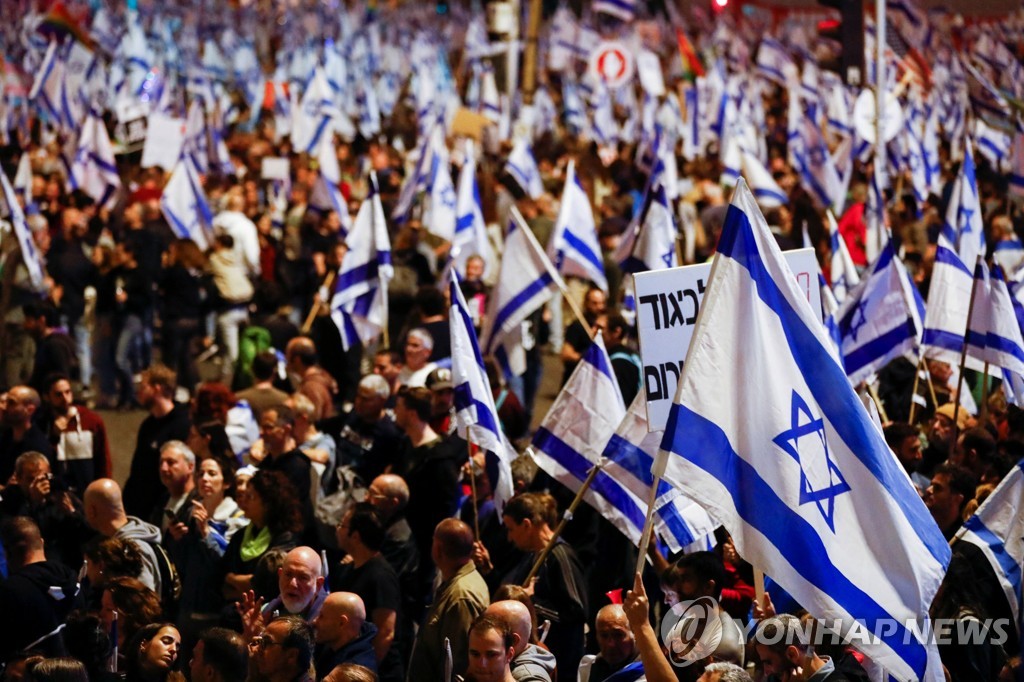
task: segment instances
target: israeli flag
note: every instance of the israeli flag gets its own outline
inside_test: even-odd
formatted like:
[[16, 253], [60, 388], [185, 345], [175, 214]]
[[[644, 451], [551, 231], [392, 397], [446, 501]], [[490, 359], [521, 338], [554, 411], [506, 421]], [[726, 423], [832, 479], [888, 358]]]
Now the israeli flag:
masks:
[[429, 212], [425, 219], [425, 225], [431, 233], [449, 242], [453, 240], [455, 232], [457, 219], [457, 195], [455, 186], [451, 176], [448, 151], [439, 135], [437, 141], [433, 147], [429, 180]]
[[474, 329], [473, 320], [458, 283], [458, 276], [453, 272], [449, 287], [451, 304], [449, 312], [451, 341], [452, 377], [454, 389], [455, 421], [459, 435], [467, 441], [475, 444], [486, 453], [486, 469], [492, 488], [499, 517], [506, 501], [513, 495], [513, 484], [510, 464], [517, 454], [502, 429]]
[[323, 211], [333, 210], [337, 214], [344, 229], [343, 238], [353, 226], [347, 203], [339, 187], [341, 180], [341, 173], [337, 158], [336, 146], [333, 133], [325, 135], [321, 143], [317, 158], [319, 170], [317, 178], [309, 198], [309, 204], [316, 209]]
[[188, 111], [185, 127], [183, 153], [189, 157], [199, 173], [205, 174], [209, 172], [209, 140], [207, 134], [204, 106], [201, 99], [193, 99]]
[[592, 7], [593, 11], [613, 16], [623, 22], [631, 22], [635, 17], [637, 9], [638, 0], [594, 0]]
[[830, 276], [832, 284], [832, 292], [838, 304], [844, 302], [849, 291], [859, 284], [860, 278], [847, 248], [845, 241], [839, 231], [837, 221], [831, 211], [826, 211], [829, 233], [831, 255], [830, 260]]
[[[649, 431], [646, 413], [646, 398], [642, 391], [636, 397], [605, 446], [602, 455], [606, 462], [604, 472], [631, 494], [607, 500], [619, 508], [623, 521], [636, 518], [634, 507], [646, 512], [653, 481], [651, 470], [664, 431]], [[705, 547], [705, 539], [714, 532], [716, 526], [703, 508], [663, 481], [661, 481], [655, 503], [654, 528], [672, 552], [697, 550]], [[631, 523], [625, 524], [625, 533], [635, 544], [639, 544], [643, 523], [638, 527]]]
[[672, 213], [662, 185], [658, 183], [648, 193], [645, 210], [628, 257], [621, 265], [624, 271], [632, 273], [675, 267], [679, 265], [676, 245], [677, 231]]
[[66, 67], [60, 47], [56, 41], [51, 41], [29, 94], [29, 101], [36, 102], [41, 111], [45, 113], [57, 130], [66, 133], [76, 130], [81, 116], [81, 109], [76, 94], [70, 91], [66, 79]]
[[799, 173], [802, 184], [820, 206], [825, 208], [834, 207], [841, 211], [845, 198], [842, 182], [820, 130], [815, 121], [800, 109], [798, 98], [793, 97], [790, 104], [789, 117], [789, 149], [793, 166]]
[[433, 125], [421, 138], [420, 146], [415, 155], [412, 172], [406, 177], [391, 215], [395, 223], [402, 224], [407, 220], [418, 195], [429, 187], [430, 173], [433, 168], [434, 151], [439, 144], [435, 139], [443, 137], [443, 121], [435, 117]]
[[[1000, 265], [1005, 272], [1011, 273], [1016, 272], [1021, 265], [1024, 264], [1024, 242], [1014, 236], [998, 241], [994, 244], [992, 256], [994, 262]], [[18, 182], [17, 176], [15, 179], [15, 187], [19, 189]], [[21, 167], [19, 163], [19, 176], [21, 173]]]
[[292, 113], [291, 138], [295, 152], [316, 155], [320, 145], [326, 134], [332, 130], [335, 119], [340, 117], [341, 113], [333, 104], [333, 95], [323, 70], [318, 66], [314, 71], [312, 77], [306, 87], [299, 105]]
[[539, 198], [544, 192], [543, 185], [537, 165], [528, 141], [524, 138], [519, 138], [515, 142], [506, 162], [505, 169], [515, 180], [525, 193], [532, 198]]
[[345, 351], [360, 342], [367, 345], [380, 334], [387, 322], [387, 285], [393, 275], [390, 245], [383, 207], [378, 193], [376, 176], [371, 172], [368, 196], [363, 200], [352, 227], [346, 238], [347, 251], [342, 261], [334, 287], [331, 304], [332, 318], [339, 329]]
[[[40, 292], [45, 291], [45, 274], [43, 258], [35, 243], [21, 206], [18, 201], [14, 188], [4, 172], [0, 171], [0, 183], [2, 183], [2, 200], [3, 206], [0, 216], [10, 222], [19, 245], [22, 258], [27, 271], [33, 290]], [[26, 151], [23, 156], [28, 156]]]
[[465, 146], [465, 161], [459, 174], [458, 183], [455, 232], [452, 242], [451, 254], [459, 273], [465, 274], [466, 263], [470, 256], [478, 255], [485, 261], [484, 277], [498, 264], [487, 233], [487, 227], [482, 214], [481, 201], [476, 176], [476, 161], [475, 150], [472, 140], [467, 140]]
[[574, 160], [569, 160], [559, 212], [548, 249], [548, 254], [562, 276], [572, 275], [590, 281], [607, 293], [608, 287], [594, 219], [589, 199], [576, 174]]
[[522, 323], [534, 312], [544, 305], [559, 291], [565, 289], [565, 285], [517, 210], [512, 207], [498, 279], [492, 291], [482, 334], [484, 355], [494, 355], [502, 361], [505, 371], [518, 376], [525, 372], [525, 355], [522, 348]]
[[798, 77], [799, 71], [791, 54], [779, 41], [773, 38], [767, 37], [761, 41], [756, 58], [755, 67], [756, 73], [762, 77], [788, 89], [794, 84]]
[[981, 118], [975, 120], [974, 136], [978, 151], [986, 158], [995, 169], [1001, 169], [1010, 156], [1013, 141], [1010, 134], [994, 128], [986, 124]]
[[740, 154], [743, 173], [760, 206], [767, 208], [773, 208], [788, 205], [790, 199], [778, 184], [758, 157], [750, 150], [745, 147], [740, 147]]
[[977, 546], [988, 560], [1006, 596], [1019, 635], [1021, 630], [1022, 598], [1022, 567], [1024, 563], [1024, 518], [1019, 511], [1024, 505], [1024, 462], [1019, 462], [988, 497], [973, 516], [968, 519], [955, 537], [954, 542], [966, 542]]
[[86, 116], [77, 142], [75, 154], [69, 170], [68, 181], [69, 191], [80, 189], [94, 199], [99, 207], [112, 206], [116, 198], [116, 192], [122, 186], [112, 147], [104, 122], [99, 113], [91, 109]]
[[1014, 312], [1012, 300], [1001, 270], [998, 266], [991, 275], [984, 261], [980, 259], [976, 265], [974, 277], [974, 305], [970, 320], [970, 330], [967, 337], [967, 353], [994, 368], [998, 368], [1024, 379], [1024, 340]]
[[920, 630], [904, 625], [915, 620], [928, 633], [928, 609], [949, 565], [950, 548], [830, 351], [824, 330], [778, 248], [745, 183], [741, 182], [733, 196], [654, 472], [702, 506], [731, 533], [738, 552], [775, 581], [812, 614], [837, 627], [841, 635], [899, 680], [944, 680], [937, 649]]
[[190, 156], [181, 155], [161, 195], [160, 204], [161, 210], [176, 237], [193, 240], [204, 252], [210, 247], [213, 239], [213, 214], [200, 183], [199, 172]]
[[26, 150], [21, 153], [13, 182], [13, 187], [17, 196], [21, 198], [23, 205], [28, 206], [33, 203], [33, 198], [31, 192], [33, 178], [31, 164], [30, 153]]
[[891, 241], [884, 249], [865, 280], [851, 290], [849, 296], [836, 313], [842, 340], [843, 363], [852, 384], [856, 385], [886, 365], [893, 359], [913, 349], [917, 340], [913, 319], [905, 295], [902, 275], [895, 265], [897, 259]]

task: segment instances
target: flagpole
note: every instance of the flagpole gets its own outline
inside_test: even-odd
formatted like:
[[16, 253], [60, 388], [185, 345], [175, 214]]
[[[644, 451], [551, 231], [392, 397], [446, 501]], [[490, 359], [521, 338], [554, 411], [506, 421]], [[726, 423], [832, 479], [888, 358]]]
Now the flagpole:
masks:
[[918, 396], [918, 391], [922, 364], [924, 359], [922, 354], [915, 369], [915, 379], [913, 387], [908, 422], [913, 426], [916, 410], [916, 402], [915, 400]]
[[927, 359], [924, 359], [924, 366], [925, 374], [928, 386], [933, 408], [934, 409], [938, 407], [937, 400], [937, 396], [935, 391], [934, 384], [930, 370], [927, 364]]
[[[307, 334], [310, 330], [315, 318], [319, 313], [321, 306], [326, 303], [321, 300], [316, 300], [310, 310], [300, 330], [302, 334]], [[328, 272], [322, 287], [329, 291], [333, 284], [336, 274], [334, 270]]]
[[648, 506], [644, 525], [644, 529], [641, 535], [640, 544], [638, 548], [638, 557], [636, 569], [636, 574], [642, 574], [646, 561], [646, 555], [648, 550], [653, 522], [653, 516], [657, 497], [657, 493], [661, 480], [660, 473], [655, 473], [648, 500]]
[[[953, 419], [953, 434], [952, 443], [955, 444], [959, 436], [958, 417], [961, 406], [961, 393], [964, 381], [964, 376], [970, 330], [977, 290], [977, 281], [973, 280], [972, 289], [969, 304], [967, 320], [962, 347], [957, 388], [955, 398], [955, 403]], [[978, 255], [978, 260], [982, 259], [982, 255]]]
[[889, 421], [888, 417], [877, 391], [869, 381], [865, 381], [868, 392], [875, 404], [882, 422], [884, 424]]
[[[876, 35], [875, 40], [876, 46], [876, 104], [874, 172], [880, 194], [884, 191], [886, 151], [883, 133], [884, 129], [886, 73], [885, 65], [886, 21], [886, 0], [876, 0]], [[881, 199], [884, 203], [884, 194]]]
[[573, 500], [565, 512], [548, 543], [538, 556], [522, 584], [524, 587], [528, 587], [550, 553], [568, 522], [572, 519], [573, 515], [596, 476], [604, 468], [605, 460], [602, 459], [599, 463], [593, 466]]
[[474, 469], [472, 436], [467, 428], [466, 434], [467, 446], [469, 461], [469, 467], [471, 490], [473, 509], [474, 528], [475, 536], [477, 540], [481, 539], [479, 523], [479, 507], [476, 480], [476, 474]]
[[988, 408], [987, 404], [989, 384], [989, 376], [988, 372], [989, 368], [989, 364], [986, 360], [984, 364], [984, 368], [982, 380], [982, 402], [979, 411], [979, 421], [983, 424], [987, 421], [988, 413]]

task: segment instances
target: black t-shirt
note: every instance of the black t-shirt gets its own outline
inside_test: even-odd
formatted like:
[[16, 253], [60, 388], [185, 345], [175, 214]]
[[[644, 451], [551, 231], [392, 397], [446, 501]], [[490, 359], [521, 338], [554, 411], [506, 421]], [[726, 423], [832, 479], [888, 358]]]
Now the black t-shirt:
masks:
[[[361, 597], [365, 606], [367, 620], [372, 620], [374, 611], [378, 609], [386, 609], [396, 611], [397, 619], [401, 619], [401, 593], [398, 577], [394, 570], [382, 555], [378, 554], [357, 569], [353, 564], [343, 564], [331, 571], [330, 578], [331, 592], [345, 591], [355, 593]], [[380, 664], [379, 675], [380, 682], [401, 682], [404, 678], [403, 665], [395, 642]]]
[[148, 416], [140, 425], [136, 446], [131, 465], [129, 477], [124, 488], [124, 503], [127, 514], [143, 519], [149, 519], [164, 490], [159, 477], [159, 449], [166, 442], [172, 440], [187, 440], [190, 430], [190, 417], [187, 408], [181, 404], [175, 404], [171, 412], [162, 417]]
[[[568, 344], [579, 353], [582, 355], [587, 351], [592, 343], [592, 339], [588, 331], [579, 320], [575, 320], [566, 330], [564, 336], [564, 343]], [[568, 379], [577, 365], [579, 361], [564, 361], [563, 385]]]
[[259, 467], [261, 471], [277, 471], [283, 473], [295, 487], [295, 491], [302, 507], [304, 525], [308, 532], [314, 527], [313, 509], [311, 496], [312, 490], [312, 466], [310, 460], [298, 448], [284, 453], [275, 458], [269, 457], [265, 458]]
[[353, 411], [320, 421], [318, 425], [319, 429], [333, 438], [337, 446], [337, 466], [352, 466], [367, 485], [388, 467], [394, 463], [401, 449], [404, 436], [391, 419], [384, 418], [372, 423], [366, 422]]

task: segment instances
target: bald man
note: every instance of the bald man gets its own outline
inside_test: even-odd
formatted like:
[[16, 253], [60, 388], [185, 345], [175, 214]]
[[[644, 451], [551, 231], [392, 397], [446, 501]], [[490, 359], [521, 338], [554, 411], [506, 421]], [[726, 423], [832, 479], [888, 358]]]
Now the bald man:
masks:
[[160, 596], [162, 584], [159, 565], [155, 546], [160, 544], [162, 537], [160, 529], [135, 517], [126, 514], [122, 498], [122, 492], [116, 481], [104, 478], [96, 480], [86, 488], [83, 501], [85, 509], [86, 521], [90, 527], [105, 537], [116, 537], [132, 541], [141, 553], [143, 561], [143, 570], [138, 579]]
[[[422, 604], [421, 590], [417, 578], [419, 570], [419, 555], [414, 537], [404, 513], [410, 495], [408, 486], [402, 477], [392, 474], [382, 474], [373, 479], [367, 491], [367, 499], [380, 513], [385, 526], [385, 538], [381, 553], [398, 575], [403, 591], [403, 596]], [[414, 604], [409, 604], [409, 613], [419, 613]]]
[[502, 600], [491, 604], [485, 611], [485, 615], [501, 622], [513, 633], [514, 641], [513, 650], [514, 656], [510, 666], [512, 675], [517, 682], [551, 682], [555, 679], [556, 663], [554, 655], [549, 651], [532, 643], [533, 623], [530, 611], [523, 603], [513, 600]]
[[474, 536], [468, 525], [456, 519], [445, 519], [437, 525], [433, 536], [432, 557], [441, 577], [441, 583], [435, 594], [434, 602], [428, 611], [418, 633], [408, 671], [407, 682], [432, 682], [443, 678], [445, 661], [443, 646], [446, 638], [450, 640], [454, 670], [465, 670], [468, 664], [468, 635], [470, 626], [489, 604], [489, 593], [486, 583], [477, 570], [472, 559]]
[[595, 619], [595, 632], [600, 652], [595, 656], [585, 656], [580, 664], [578, 682], [600, 682], [629, 666], [642, 671], [642, 664], [639, 658], [639, 651], [622, 605], [618, 604], [608, 604], [600, 610]]
[[376, 626], [366, 620], [365, 605], [359, 596], [350, 592], [338, 592], [329, 595], [324, 602], [319, 614], [312, 622], [315, 632], [316, 643], [315, 666], [318, 680], [324, 679], [336, 666], [346, 663], [354, 663], [365, 667], [376, 673], [378, 669], [376, 657], [372, 642], [377, 632]]
[[297, 615], [312, 623], [319, 614], [327, 595], [325, 588], [321, 557], [316, 551], [309, 547], [303, 546], [292, 550], [286, 555], [283, 565], [278, 569], [279, 587], [279, 596], [265, 605], [263, 612], [270, 615], [279, 610], [279, 615]]

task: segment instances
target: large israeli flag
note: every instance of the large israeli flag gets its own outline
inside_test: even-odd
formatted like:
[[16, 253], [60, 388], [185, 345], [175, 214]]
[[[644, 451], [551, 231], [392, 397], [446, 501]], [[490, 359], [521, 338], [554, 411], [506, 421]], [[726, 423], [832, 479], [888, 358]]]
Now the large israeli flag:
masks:
[[97, 110], [90, 110], [84, 120], [78, 140], [74, 158], [69, 169], [68, 184], [69, 190], [81, 189], [96, 201], [98, 207], [108, 206], [113, 204], [117, 190], [122, 186], [112, 147], [104, 122]]
[[18, 201], [14, 188], [4, 172], [0, 171], [0, 183], [2, 183], [2, 200], [4, 210], [0, 211], [0, 217], [9, 221], [19, 245], [23, 261], [29, 276], [33, 289], [39, 292], [45, 291], [45, 273], [42, 255], [37, 248], [23, 211]]
[[185, 126], [183, 149], [183, 153], [189, 157], [196, 168], [201, 173], [209, 173], [209, 139], [207, 134], [205, 112], [203, 104], [201, 99], [193, 99], [188, 110]]
[[905, 294], [902, 274], [896, 266], [897, 259], [891, 241], [883, 250], [865, 280], [853, 289], [836, 314], [842, 341], [843, 363], [851, 382], [856, 385], [897, 357], [913, 349], [917, 339], [912, 313]]
[[700, 504], [731, 533], [739, 553], [787, 591], [814, 616], [839, 625], [841, 633], [898, 680], [944, 680], [938, 651], [917, 628], [907, 628], [910, 620], [927, 627], [928, 609], [951, 557], [949, 546], [829, 350], [823, 327], [784, 260], [745, 183], [740, 182], [730, 207], [654, 472]]
[[970, 330], [967, 337], [967, 353], [994, 368], [998, 368], [1024, 379], [1024, 339], [1016, 318], [1012, 300], [1000, 267], [996, 267], [991, 275], [985, 262], [979, 259], [976, 265], [974, 277], [974, 303], [970, 321]]
[[965, 145], [965, 156], [953, 189], [942, 230], [942, 233], [953, 246], [961, 262], [969, 268], [973, 268], [979, 254], [984, 255], [986, 243], [983, 225], [983, 214], [979, 196], [975, 172], [975, 166], [970, 143]]
[[561, 274], [576, 276], [590, 281], [607, 293], [608, 288], [595, 222], [589, 198], [583, 188], [576, 173], [574, 160], [569, 160], [559, 212], [548, 248], [548, 254]]
[[497, 265], [496, 258], [488, 237], [486, 224], [483, 217], [480, 196], [476, 176], [476, 161], [475, 150], [472, 140], [467, 140], [465, 148], [465, 161], [458, 178], [455, 233], [452, 240], [451, 256], [458, 271], [464, 275], [467, 262], [470, 256], [479, 255], [485, 262], [485, 276]]
[[525, 354], [522, 348], [522, 323], [534, 312], [544, 305], [560, 290], [565, 290], [563, 282], [517, 210], [513, 208], [510, 215], [510, 223], [505, 239], [504, 251], [497, 283], [492, 291], [482, 336], [485, 355], [495, 355], [502, 361], [505, 371], [518, 376], [525, 372]]
[[1019, 514], [1024, 502], [1024, 461], [1018, 463], [989, 496], [973, 516], [968, 519], [956, 536], [955, 540], [971, 543], [979, 548], [991, 565], [1008, 601], [1019, 634], [1021, 627], [1022, 600], [1022, 572], [1024, 565], [1024, 515]]
[[175, 167], [161, 196], [160, 203], [161, 210], [176, 237], [192, 240], [204, 251], [210, 247], [213, 236], [212, 226], [213, 215], [200, 182], [199, 173], [190, 157], [182, 155]]
[[845, 241], [839, 231], [837, 221], [831, 211], [826, 211], [829, 232], [831, 256], [830, 261], [830, 275], [833, 295], [838, 303], [842, 303], [846, 299], [848, 292], [860, 283], [860, 278], [847, 248]]
[[390, 243], [383, 209], [377, 188], [376, 176], [371, 172], [368, 196], [363, 200], [351, 230], [346, 238], [347, 251], [343, 259], [334, 286], [331, 304], [332, 318], [339, 329], [345, 351], [359, 342], [368, 343], [377, 337], [387, 323], [387, 285], [393, 274]]
[[517, 454], [502, 429], [467, 304], [458, 285], [458, 276], [453, 272], [450, 284], [451, 307], [449, 311], [451, 341], [452, 375], [454, 389], [455, 419], [459, 435], [486, 452], [486, 470], [490, 480], [499, 517], [504, 504], [513, 494], [513, 488], [510, 464]]

